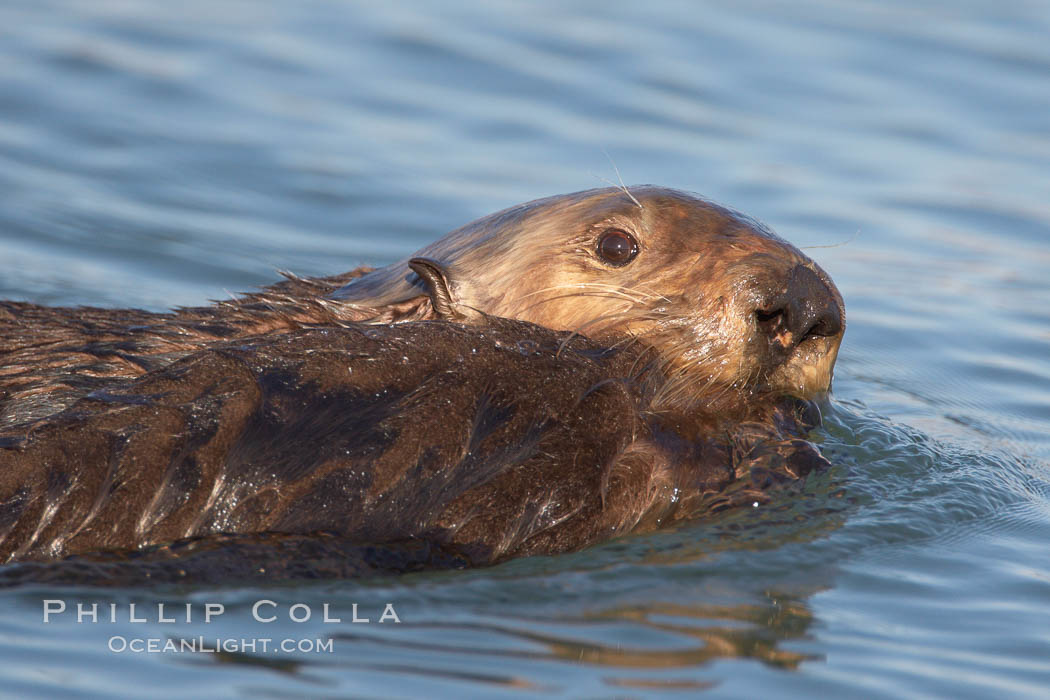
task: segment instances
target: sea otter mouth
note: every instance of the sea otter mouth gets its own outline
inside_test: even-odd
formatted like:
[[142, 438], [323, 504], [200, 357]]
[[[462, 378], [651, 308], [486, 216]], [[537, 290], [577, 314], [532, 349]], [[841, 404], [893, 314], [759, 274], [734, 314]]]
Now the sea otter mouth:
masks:
[[789, 356], [769, 372], [765, 380], [759, 388], [764, 392], [775, 393], [808, 400], [820, 398], [830, 391], [833, 378], [833, 371], [841, 341], [842, 335], [841, 330], [833, 336], [811, 336], [798, 343]]

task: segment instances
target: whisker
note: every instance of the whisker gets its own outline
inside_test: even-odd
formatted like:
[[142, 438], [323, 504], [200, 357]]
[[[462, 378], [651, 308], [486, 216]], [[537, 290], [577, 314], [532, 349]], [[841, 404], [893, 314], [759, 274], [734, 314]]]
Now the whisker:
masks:
[[668, 301], [665, 297], [648, 292], [605, 283], [582, 283], [570, 283], [557, 285], [534, 291], [518, 297], [522, 299], [532, 296], [552, 291], [593, 288], [598, 290], [602, 290], [614, 295], [618, 294], [640, 304], [648, 298], [658, 297]]
[[803, 250], [834, 248], [843, 246], [851, 243], [858, 238], [861, 233], [859, 228], [850, 238], [839, 243], [826, 245], [819, 245], [803, 246], [799, 248]]
[[[628, 190], [616, 165], [608, 151], [603, 146], [602, 151], [606, 156], [614, 170], [619, 181], [619, 186], [623, 191], [640, 209], [644, 211], [644, 208], [637, 198]], [[613, 183], [606, 181], [609, 185], [617, 186]]]
[[580, 294], [575, 294], [561, 295], [539, 300], [521, 309], [521, 311], [527, 311], [543, 304], [561, 299], [577, 297], [613, 298], [623, 300], [618, 297], [614, 297], [609, 295], [593, 293], [584, 293]]
[[626, 317], [628, 309], [620, 312], [601, 315], [587, 322], [573, 330], [560, 345], [558, 350], [555, 356], [559, 357], [564, 349], [575, 337], [583, 335], [583, 330], [596, 323], [607, 321], [611, 319], [616, 319]]

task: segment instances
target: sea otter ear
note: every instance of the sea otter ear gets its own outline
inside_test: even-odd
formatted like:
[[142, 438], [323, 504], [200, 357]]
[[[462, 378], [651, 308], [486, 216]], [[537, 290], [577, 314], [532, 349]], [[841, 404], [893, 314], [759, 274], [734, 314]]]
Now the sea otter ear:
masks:
[[438, 318], [465, 323], [480, 323], [485, 315], [475, 309], [459, 304], [454, 298], [449, 280], [448, 270], [440, 263], [428, 258], [411, 258], [408, 263], [409, 267], [419, 276], [426, 286], [434, 312]]

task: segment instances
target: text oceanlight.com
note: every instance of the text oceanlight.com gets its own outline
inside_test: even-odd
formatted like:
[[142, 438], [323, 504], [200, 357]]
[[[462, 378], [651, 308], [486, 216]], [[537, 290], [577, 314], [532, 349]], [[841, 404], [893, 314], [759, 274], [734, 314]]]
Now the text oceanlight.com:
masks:
[[334, 653], [334, 639], [302, 639], [286, 638], [282, 639], [262, 638], [206, 638], [202, 636], [191, 638], [140, 638], [117, 635], [109, 638], [108, 647], [111, 652], [118, 653], [256, 653], [264, 654], [277, 652], [290, 653]]

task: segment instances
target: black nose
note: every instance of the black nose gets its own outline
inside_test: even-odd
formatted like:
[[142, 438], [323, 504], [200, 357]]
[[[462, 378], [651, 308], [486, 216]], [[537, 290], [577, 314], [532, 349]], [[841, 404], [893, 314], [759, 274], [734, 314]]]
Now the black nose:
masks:
[[808, 338], [818, 336], [835, 336], [842, 331], [842, 314], [833, 291], [816, 273], [807, 267], [798, 265], [790, 272], [785, 290], [772, 298], [755, 311], [757, 326], [772, 339], [788, 350]]

